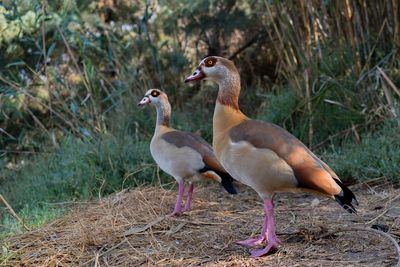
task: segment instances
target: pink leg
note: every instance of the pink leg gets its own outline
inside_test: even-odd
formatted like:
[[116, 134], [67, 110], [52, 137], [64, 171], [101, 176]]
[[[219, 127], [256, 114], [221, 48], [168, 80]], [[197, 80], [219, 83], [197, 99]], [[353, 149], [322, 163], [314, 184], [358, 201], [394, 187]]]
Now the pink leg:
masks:
[[193, 184], [191, 183], [190, 183], [188, 191], [188, 195], [186, 203], [184, 209], [183, 208], [182, 212], [190, 211], [191, 207], [192, 196], [194, 188]]
[[237, 241], [236, 243], [240, 245], [251, 247], [251, 246], [255, 246], [262, 243], [263, 242], [267, 239], [267, 214], [265, 214], [264, 219], [264, 221], [261, 233], [259, 237], [257, 238], [250, 238], [245, 240]]
[[[235, 242], [237, 243], [237, 244], [250, 247], [258, 245], [267, 240], [268, 240], [268, 224], [267, 226], [268, 218], [267, 214], [268, 216], [267, 206], [264, 200], [264, 213], [265, 213], [264, 217], [264, 221], [261, 233], [259, 237], [257, 238], [251, 238], [244, 240]], [[272, 205], [273, 207], [273, 200], [271, 200]]]
[[275, 229], [275, 225], [273, 213], [273, 205], [272, 200], [266, 200], [265, 199], [264, 204], [266, 215], [267, 223], [266, 221], [267, 226], [265, 227], [267, 228], [266, 232], [268, 243], [268, 244], [265, 248], [251, 251], [251, 256], [254, 257], [259, 257], [264, 255], [277, 248], [280, 242], [279, 240], [276, 236]]
[[178, 183], [179, 187], [178, 190], [178, 194], [175, 205], [174, 209], [171, 215], [172, 216], [174, 216], [181, 213], [182, 212], [181, 208], [181, 204], [184, 192], [184, 182], [182, 181]]

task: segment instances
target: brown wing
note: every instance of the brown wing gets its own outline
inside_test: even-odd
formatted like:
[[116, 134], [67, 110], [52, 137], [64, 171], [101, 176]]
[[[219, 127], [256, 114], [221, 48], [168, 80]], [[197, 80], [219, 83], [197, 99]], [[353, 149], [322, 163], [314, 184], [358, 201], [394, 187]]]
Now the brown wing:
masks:
[[253, 120], [247, 120], [232, 128], [229, 133], [230, 137], [233, 142], [246, 141], [258, 148], [266, 148], [273, 151], [288, 163], [293, 170], [300, 187], [317, 191], [321, 193], [333, 196], [338, 193], [339, 189], [333, 181], [332, 176], [336, 178], [336, 174], [323, 162], [314, 155], [302, 142], [285, 130], [276, 125], [270, 123]]
[[220, 164], [216, 158], [212, 147], [203, 139], [199, 136], [189, 132], [177, 131], [173, 131], [165, 133], [161, 137], [161, 138], [177, 147], [185, 147], [183, 146], [189, 147], [198, 152], [202, 157], [204, 164], [213, 169], [219, 171], [226, 172]]

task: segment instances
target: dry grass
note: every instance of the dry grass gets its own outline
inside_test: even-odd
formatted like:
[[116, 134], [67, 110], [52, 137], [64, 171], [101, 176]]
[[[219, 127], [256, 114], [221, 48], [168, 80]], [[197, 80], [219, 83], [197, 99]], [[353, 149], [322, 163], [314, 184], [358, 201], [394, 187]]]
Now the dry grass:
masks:
[[[262, 208], [260, 199], [253, 191], [243, 186], [239, 187], [240, 193], [234, 196], [228, 195], [216, 185], [199, 186], [194, 193], [193, 211], [179, 217], [166, 216], [173, 205], [176, 192], [153, 187], [147, 187], [118, 193], [106, 198], [74, 209], [66, 216], [42, 228], [12, 237], [6, 241], [7, 251], [3, 251], [2, 260], [8, 258], [3, 265], [18, 266], [213, 266], [394, 266], [398, 261], [396, 247], [391, 241], [400, 239], [400, 189], [381, 182], [377, 185], [362, 184], [352, 187], [361, 203], [358, 215], [348, 214], [333, 201], [302, 194], [281, 194], [277, 196], [275, 213], [277, 224], [277, 233], [283, 244], [276, 253], [257, 259], [249, 258], [248, 249], [235, 244], [235, 240], [246, 238], [259, 233], [262, 220]], [[385, 229], [390, 236], [370, 228], [373, 224]]]

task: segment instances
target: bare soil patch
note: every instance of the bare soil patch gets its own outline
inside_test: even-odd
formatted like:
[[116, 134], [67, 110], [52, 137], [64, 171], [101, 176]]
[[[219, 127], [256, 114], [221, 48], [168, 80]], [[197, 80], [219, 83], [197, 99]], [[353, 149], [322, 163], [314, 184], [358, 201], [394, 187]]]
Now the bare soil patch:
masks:
[[66, 216], [38, 229], [6, 239], [2, 254], [3, 265], [8, 266], [203, 266], [395, 266], [399, 262], [397, 248], [393, 241], [400, 242], [400, 189], [390, 184], [380, 181], [376, 184], [361, 184], [351, 187], [360, 202], [357, 215], [349, 214], [332, 200], [320, 198], [307, 194], [278, 194], [275, 200], [275, 213], [277, 225], [277, 235], [283, 243], [275, 253], [259, 258], [249, 258], [248, 248], [237, 245], [235, 241], [259, 234], [263, 216], [262, 202], [253, 190], [239, 185], [239, 195], [228, 195], [220, 186], [213, 184], [195, 187], [192, 211], [178, 217], [169, 217], [177, 192], [157, 187], [144, 187], [118, 193], [74, 209]]

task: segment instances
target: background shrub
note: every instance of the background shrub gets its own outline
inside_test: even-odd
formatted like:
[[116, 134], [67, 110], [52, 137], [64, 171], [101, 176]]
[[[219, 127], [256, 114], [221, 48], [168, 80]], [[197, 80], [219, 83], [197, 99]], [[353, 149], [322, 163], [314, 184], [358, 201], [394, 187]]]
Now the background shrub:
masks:
[[[242, 82], [241, 107], [246, 114], [281, 125], [326, 159], [342, 178], [359, 181], [381, 176], [398, 181], [397, 131], [399, 126], [400, 68], [399, 52], [400, 40], [398, 13], [400, 7], [390, 0], [366, 1], [217, 1], [162, 0], [158, 1], [74, 0], [58, 1], [17, 0], [1, 2], [0, 7], [0, 165], [0, 191], [18, 212], [33, 224], [58, 215], [62, 208], [54, 209], [49, 203], [88, 199], [140, 184], [171, 181], [166, 175], [157, 176], [157, 170], [147, 148], [155, 125], [155, 111], [149, 108], [139, 110], [136, 105], [147, 89], [158, 87], [168, 92], [173, 108], [173, 124], [176, 128], [196, 132], [211, 142], [212, 115], [217, 91], [215, 85], [207, 82], [187, 86], [182, 82], [204, 55], [211, 54], [224, 56], [233, 60], [240, 71]], [[3, 229], [15, 229], [11, 219], [2, 211]]]

